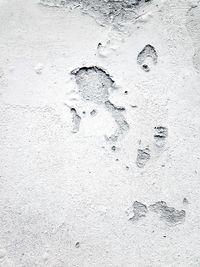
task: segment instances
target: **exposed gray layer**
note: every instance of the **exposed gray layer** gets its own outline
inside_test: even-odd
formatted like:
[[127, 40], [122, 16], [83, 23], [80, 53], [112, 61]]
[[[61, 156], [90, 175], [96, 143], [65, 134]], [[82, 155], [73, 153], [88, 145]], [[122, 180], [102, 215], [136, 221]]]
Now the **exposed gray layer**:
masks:
[[[114, 142], [118, 140], [129, 128], [129, 124], [127, 122], [123, 113], [125, 110], [125, 108], [116, 106], [109, 101], [109, 97], [110, 89], [114, 87], [114, 81], [109, 74], [105, 72], [102, 68], [95, 66], [89, 67], [83, 67], [72, 71], [71, 73], [75, 76], [76, 82], [78, 86], [79, 92], [83, 99], [89, 101], [93, 102], [97, 104], [104, 104], [106, 109], [110, 112], [115, 121], [117, 125], [117, 128], [114, 134], [113, 134], [107, 139]], [[94, 115], [94, 111], [93, 113], [90, 115]]]
[[95, 109], [91, 111], [90, 114], [90, 115], [94, 117], [95, 116], [97, 115], [97, 111]]
[[101, 104], [108, 100], [109, 96], [109, 91], [112, 87], [114, 85], [114, 81], [112, 79], [104, 70], [100, 68], [95, 66], [90, 66], [92, 67], [83, 67], [76, 70], [72, 71], [72, 74], [75, 75], [76, 80], [79, 90], [79, 92], [83, 99], [94, 102], [94, 103]]
[[112, 23], [121, 26], [126, 21], [137, 19], [140, 7], [142, 10], [148, 3], [153, 0], [120, 0], [116, 1], [112, 0], [81, 0], [83, 1], [77, 0], [40, 0], [40, 4], [45, 6], [58, 7], [68, 7], [75, 8], [73, 7], [79, 8], [84, 12], [95, 18], [98, 23], [105, 25], [108, 23]]
[[149, 206], [149, 210], [158, 214], [159, 214], [161, 220], [165, 221], [166, 223], [170, 225], [175, 225], [184, 222], [186, 214], [187, 213], [183, 210], [179, 211], [172, 207], [168, 207], [166, 202], [162, 201], [159, 201], [154, 204]]
[[126, 211], [127, 216], [128, 216], [130, 221], [135, 222], [140, 220], [141, 218], [146, 217], [148, 211], [147, 206], [140, 202], [136, 201], [135, 201], [131, 207]]
[[176, 225], [184, 222], [185, 220], [186, 212], [183, 210], [179, 211], [172, 207], [168, 207], [166, 202], [162, 201], [159, 201], [154, 204], [153, 204], [148, 207], [144, 204], [140, 202], [136, 201], [135, 201], [132, 206], [128, 209], [127, 209], [126, 213], [129, 218], [130, 221], [135, 222], [140, 220], [141, 218], [146, 217], [149, 211], [153, 212], [159, 215], [160, 219], [164, 221], [167, 224], [171, 226], [175, 226]]
[[150, 67], [147, 63], [147, 59], [150, 58], [151, 58], [153, 64], [156, 64], [158, 59], [158, 57], [157, 53], [155, 49], [152, 45], [148, 44], [149, 45], [146, 45], [143, 49], [138, 55], [137, 60], [138, 64], [142, 67], [143, 70], [147, 72], [150, 71]]
[[150, 159], [150, 150], [147, 148], [143, 149], [138, 149], [137, 159], [136, 160], [136, 164], [139, 168], [143, 168]]
[[168, 130], [167, 128], [162, 126], [159, 126], [154, 128], [155, 130], [154, 138], [157, 146], [160, 147], [164, 146], [165, 144], [166, 139], [168, 135]]
[[77, 109], [71, 108], [72, 118], [73, 125], [73, 129], [72, 131], [73, 133], [77, 133], [79, 130], [80, 126], [81, 118], [78, 114], [76, 110]]
[[195, 6], [189, 10], [187, 14], [187, 21], [186, 25], [188, 32], [190, 35], [193, 41], [194, 48], [195, 50], [193, 58], [193, 64], [195, 68], [199, 73], [200, 71], [200, 50], [199, 46], [200, 40], [200, 6]]

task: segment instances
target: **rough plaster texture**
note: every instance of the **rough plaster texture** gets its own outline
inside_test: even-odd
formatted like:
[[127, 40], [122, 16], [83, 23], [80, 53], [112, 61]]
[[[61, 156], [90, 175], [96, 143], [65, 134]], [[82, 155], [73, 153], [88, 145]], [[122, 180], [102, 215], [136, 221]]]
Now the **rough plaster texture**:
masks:
[[0, 0], [0, 177], [0, 267], [73, 267], [150, 267], [177, 267], [200, 266], [200, 107], [200, 2], [195, 0], [108, 1], [48, 0]]

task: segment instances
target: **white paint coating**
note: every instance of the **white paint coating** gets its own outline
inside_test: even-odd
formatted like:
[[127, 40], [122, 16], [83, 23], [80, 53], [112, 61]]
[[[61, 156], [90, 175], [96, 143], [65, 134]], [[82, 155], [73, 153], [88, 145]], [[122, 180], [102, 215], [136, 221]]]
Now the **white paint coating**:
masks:
[[[152, 1], [130, 16], [129, 11], [115, 17], [116, 13], [110, 17], [84, 9], [84, 14], [77, 3], [77, 8], [58, 8], [39, 5], [37, 0], [0, 0], [0, 163], [0, 267], [31, 267], [36, 266], [63, 267], [70, 266], [97, 267], [121, 266], [125, 267], [170, 266], [196, 267], [200, 265], [199, 249], [200, 245], [200, 199], [199, 195], [200, 185], [200, 148], [199, 144], [200, 122], [200, 65], [199, 52], [200, 30], [199, 1], [180, 0]], [[98, 66], [106, 70], [115, 82], [116, 88], [110, 91], [109, 101], [116, 107], [113, 111], [107, 110], [104, 105], [84, 100], [81, 96], [75, 80], [70, 73], [75, 69], [85, 66]], [[168, 203], [163, 217], [155, 212], [149, 212], [135, 222], [128, 220], [134, 216], [132, 209], [128, 218], [126, 212], [137, 201], [148, 207], [160, 201]], [[152, 64], [149, 72], [144, 71], [137, 62], [138, 55], [147, 44], [154, 46], [158, 55], [157, 64]], [[115, 133], [117, 125], [123, 122], [124, 117], [130, 128], [114, 142], [105, 138]], [[138, 150], [149, 149], [150, 158], [141, 169], [136, 164]], [[78, 133], [72, 133], [73, 125], [71, 108], [74, 108], [81, 119]], [[167, 224], [165, 219], [170, 213], [182, 215], [179, 223], [173, 226]], [[168, 133], [164, 140], [159, 136], [155, 139], [155, 127], [167, 127]], [[159, 137], [162, 140], [162, 146], [157, 143]], [[151, 64], [151, 58], [147, 57], [147, 64]], [[93, 110], [97, 111], [95, 116], [90, 115]], [[117, 110], [121, 106], [125, 111]], [[98, 50], [98, 43], [103, 44]]]

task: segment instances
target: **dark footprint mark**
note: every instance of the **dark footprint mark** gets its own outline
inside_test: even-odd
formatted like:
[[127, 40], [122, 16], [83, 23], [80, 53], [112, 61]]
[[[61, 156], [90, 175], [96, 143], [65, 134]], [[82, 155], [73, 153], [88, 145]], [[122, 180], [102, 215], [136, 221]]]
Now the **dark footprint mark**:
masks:
[[168, 129], [165, 127], [160, 126], [158, 127], [153, 128], [155, 129], [155, 131], [154, 138], [157, 146], [159, 147], [163, 147], [165, 144], [166, 139], [168, 135]]
[[173, 226], [184, 222], [186, 214], [187, 213], [183, 210], [179, 211], [172, 207], [168, 207], [166, 202], [162, 201], [159, 201], [154, 204], [149, 206], [149, 210], [156, 213], [160, 216], [160, 219], [164, 221], [169, 225], [173, 225]]
[[81, 118], [77, 113], [76, 109], [75, 108], [71, 108], [72, 118], [73, 125], [73, 129], [72, 131], [73, 133], [77, 133], [79, 130], [80, 126]]
[[141, 66], [144, 71], [149, 72], [150, 70], [150, 68], [148, 64], [147, 65], [148, 61], [147, 63], [148, 58], [151, 58], [152, 63], [155, 64], [157, 63], [158, 56], [156, 51], [154, 47], [151, 45], [149, 44], [145, 46], [143, 50], [139, 53], [137, 59], [137, 63]]
[[138, 149], [137, 159], [136, 160], [136, 164], [139, 168], [143, 168], [150, 159], [150, 150], [147, 148], [143, 149]]
[[[109, 101], [110, 90], [115, 88], [115, 81], [111, 78], [109, 74], [99, 67], [95, 66], [90, 67], [84, 67], [74, 70], [71, 72], [75, 77], [81, 97], [85, 100], [90, 101], [96, 104], [104, 105], [107, 110], [111, 113], [117, 125], [117, 129], [114, 134], [109, 137], [108, 140], [115, 141], [129, 129], [129, 125], [126, 120], [122, 112], [125, 111], [125, 107], [118, 107], [113, 104]], [[92, 112], [91, 115], [94, 116], [96, 112]]]
[[126, 211], [127, 216], [128, 216], [130, 221], [135, 222], [139, 221], [141, 218], [146, 217], [146, 215], [148, 211], [147, 206], [137, 201], [135, 201], [131, 207]]

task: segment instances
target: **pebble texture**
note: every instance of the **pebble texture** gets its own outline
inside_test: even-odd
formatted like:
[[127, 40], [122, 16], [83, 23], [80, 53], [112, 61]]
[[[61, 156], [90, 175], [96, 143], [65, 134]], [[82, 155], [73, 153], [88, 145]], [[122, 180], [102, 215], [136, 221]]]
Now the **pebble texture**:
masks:
[[200, 47], [200, 0], [117, 0], [8, 0], [0, 0], [0, 165], [0, 267], [187, 267], [200, 267], [199, 249], [200, 245], [200, 181]]

